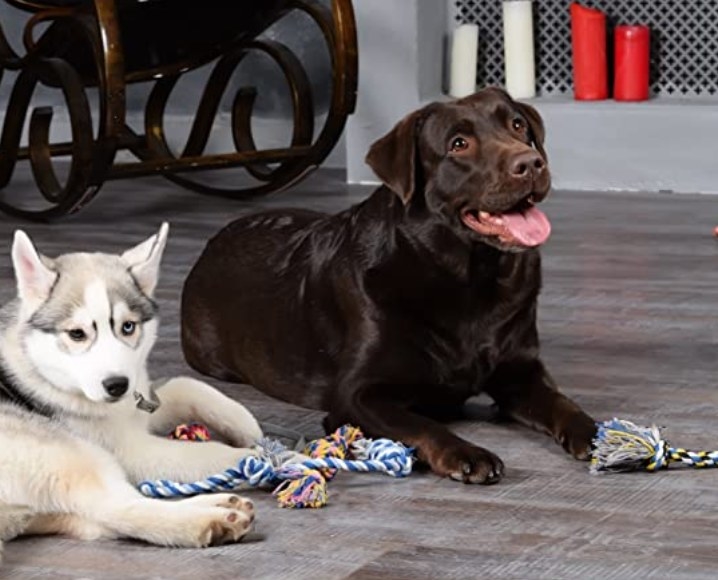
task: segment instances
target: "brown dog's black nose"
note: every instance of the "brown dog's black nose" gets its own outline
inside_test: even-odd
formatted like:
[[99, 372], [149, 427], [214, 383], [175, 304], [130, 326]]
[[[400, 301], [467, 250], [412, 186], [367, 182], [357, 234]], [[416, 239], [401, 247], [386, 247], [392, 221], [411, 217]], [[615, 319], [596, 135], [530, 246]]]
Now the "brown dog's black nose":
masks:
[[523, 177], [532, 173], [536, 174], [540, 173], [545, 169], [546, 163], [540, 154], [536, 151], [529, 150], [514, 156], [510, 163], [509, 168], [511, 176], [518, 177]]

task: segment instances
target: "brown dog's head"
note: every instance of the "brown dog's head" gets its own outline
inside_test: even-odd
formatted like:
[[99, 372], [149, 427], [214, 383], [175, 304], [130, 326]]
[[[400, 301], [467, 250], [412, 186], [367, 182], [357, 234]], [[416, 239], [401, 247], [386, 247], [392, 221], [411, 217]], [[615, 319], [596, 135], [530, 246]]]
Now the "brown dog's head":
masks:
[[546, 216], [534, 206], [547, 196], [550, 186], [550, 175], [543, 146], [544, 128], [538, 112], [531, 106], [512, 100], [506, 92], [496, 88], [488, 88], [468, 97], [451, 102], [431, 104], [405, 117], [386, 135], [372, 145], [366, 159], [379, 178], [407, 204], [423, 204], [431, 211], [439, 214], [468, 236], [506, 250], [518, 250], [542, 244], [550, 235], [550, 225]]

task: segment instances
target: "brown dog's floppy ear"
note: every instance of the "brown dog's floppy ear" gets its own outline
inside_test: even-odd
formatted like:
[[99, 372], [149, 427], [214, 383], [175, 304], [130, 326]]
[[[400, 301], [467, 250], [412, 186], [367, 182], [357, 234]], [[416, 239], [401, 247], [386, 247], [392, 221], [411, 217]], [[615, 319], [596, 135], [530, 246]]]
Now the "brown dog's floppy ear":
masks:
[[530, 129], [534, 145], [544, 159], [547, 160], [547, 155], [544, 148], [545, 130], [543, 122], [541, 117], [537, 110], [532, 106], [521, 102], [516, 102], [515, 104], [527, 121]]
[[424, 110], [423, 108], [408, 115], [395, 125], [391, 131], [372, 144], [366, 156], [365, 160], [382, 182], [399, 196], [406, 205], [414, 193], [416, 185], [415, 181], [417, 146], [417, 136]]

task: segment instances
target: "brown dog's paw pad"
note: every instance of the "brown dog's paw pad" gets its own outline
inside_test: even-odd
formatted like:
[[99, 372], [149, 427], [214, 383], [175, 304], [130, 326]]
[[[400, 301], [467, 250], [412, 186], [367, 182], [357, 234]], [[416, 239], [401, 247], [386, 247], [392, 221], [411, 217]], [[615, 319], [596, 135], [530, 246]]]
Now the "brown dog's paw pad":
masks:
[[557, 435], [555, 440], [570, 454], [577, 460], [586, 460], [590, 459], [592, 446], [592, 442], [596, 434], [597, 428], [596, 424], [590, 417], [583, 415], [577, 415], [571, 419]]
[[453, 479], [468, 484], [481, 484], [488, 485], [496, 483], [502, 478], [504, 471], [504, 465], [500, 458], [484, 448], [468, 445], [463, 447], [447, 450], [440, 460], [440, 466], [436, 471]]

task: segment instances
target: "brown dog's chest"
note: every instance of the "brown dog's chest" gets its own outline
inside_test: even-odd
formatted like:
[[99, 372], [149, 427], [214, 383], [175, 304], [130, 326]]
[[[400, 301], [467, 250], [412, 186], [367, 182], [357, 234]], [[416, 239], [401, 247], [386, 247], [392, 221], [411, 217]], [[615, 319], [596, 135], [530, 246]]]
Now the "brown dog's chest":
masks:
[[535, 321], [536, 299], [539, 289], [538, 261], [517, 258], [508, 267], [484, 269], [480, 274], [461, 280], [435, 276], [391, 277], [391, 284], [382, 284], [381, 300], [377, 305], [384, 322], [379, 335], [383, 337], [381, 351], [384, 357], [400, 362], [411, 375], [411, 369], [418, 369], [416, 379], [441, 385], [461, 398], [477, 394], [498, 364], [537, 348]]
[[[431, 359], [437, 382], [470, 396], [481, 392], [483, 383], [489, 378], [494, 370], [500, 363], [520, 357], [522, 352], [537, 347], [532, 337], [535, 335], [532, 322], [533, 302], [528, 301], [497, 305], [478, 305], [473, 312], [464, 311], [465, 316], [454, 325], [450, 325], [437, 331], [436, 327], [427, 331], [426, 355]], [[516, 340], [520, 336], [527, 337], [523, 340]]]

